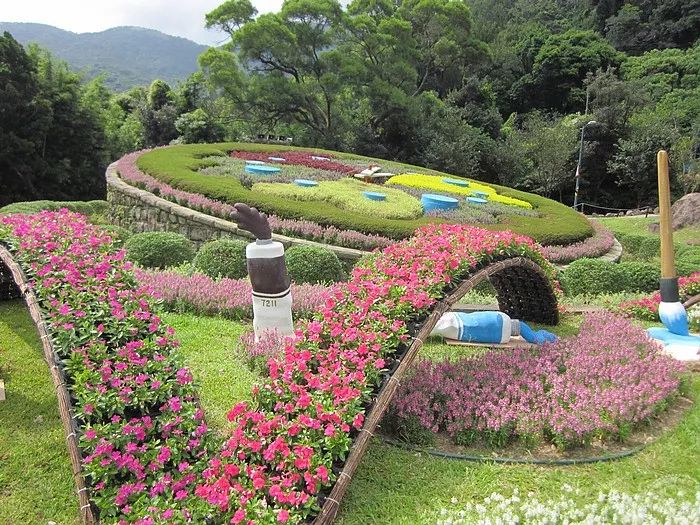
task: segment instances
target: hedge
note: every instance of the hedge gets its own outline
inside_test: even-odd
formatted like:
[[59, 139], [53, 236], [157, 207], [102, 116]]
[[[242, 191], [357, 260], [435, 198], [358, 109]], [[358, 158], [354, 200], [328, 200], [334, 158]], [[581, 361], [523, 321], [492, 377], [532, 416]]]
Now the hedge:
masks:
[[195, 255], [195, 251], [193, 243], [181, 234], [170, 232], [146, 232], [133, 235], [126, 241], [125, 246], [128, 259], [145, 268], [165, 268], [171, 266], [175, 266], [192, 261]]
[[[444, 219], [425, 217], [405, 220], [373, 218], [346, 211], [326, 202], [302, 202], [280, 199], [279, 197], [257, 193], [243, 187], [239, 181], [229, 176], [201, 175], [195, 171], [212, 163], [203, 158], [217, 155], [226, 155], [233, 150], [274, 152], [281, 148], [277, 145], [234, 143], [181, 145], [154, 150], [141, 155], [137, 162], [139, 168], [150, 175], [176, 188], [201, 194], [213, 199], [230, 203], [243, 202], [280, 217], [312, 221], [324, 225], [333, 225], [340, 228], [383, 235], [397, 239], [408, 237], [419, 227], [432, 223], [445, 223]], [[512, 216], [507, 218], [501, 223], [487, 226], [492, 230], [509, 230], [529, 236], [543, 244], [568, 244], [582, 240], [593, 234], [593, 229], [586, 218], [563, 204], [532, 194], [491, 184], [489, 185], [501, 195], [529, 202], [543, 216], [533, 217]], [[369, 163], [386, 163], [382, 160], [337, 152], [326, 152], [340, 159], [365, 160]], [[419, 168], [424, 172], [445, 177], [450, 176], [440, 172]], [[416, 167], [404, 165], [407, 171], [415, 171]], [[308, 149], [285, 147], [290, 150], [310, 151]], [[324, 150], [312, 150], [320, 153]]]
[[337, 282], [343, 280], [345, 276], [342, 265], [338, 257], [333, 251], [319, 247], [296, 245], [291, 247], [286, 251], [285, 260], [290, 279], [294, 282], [300, 284], [305, 283], [316, 284]]
[[223, 277], [233, 279], [240, 279], [246, 277], [247, 271], [246, 255], [245, 253], [247, 242], [236, 239], [222, 239], [209, 242], [203, 245], [193, 260], [193, 266], [206, 275], [212, 278], [219, 278]]
[[12, 213], [31, 214], [37, 213], [41, 211], [56, 211], [64, 208], [70, 211], [87, 215], [102, 214], [106, 213], [108, 209], [108, 202], [103, 200], [81, 201], [60, 201], [38, 200], [36, 201], [29, 201], [13, 203], [0, 208], [0, 213], [8, 214]]

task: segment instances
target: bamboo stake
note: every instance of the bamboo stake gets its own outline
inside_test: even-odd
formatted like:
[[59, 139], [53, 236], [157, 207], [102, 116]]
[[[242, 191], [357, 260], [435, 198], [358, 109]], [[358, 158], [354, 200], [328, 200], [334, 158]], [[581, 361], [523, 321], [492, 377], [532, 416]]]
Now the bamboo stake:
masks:
[[72, 467], [73, 475], [80, 506], [80, 514], [84, 525], [96, 525], [98, 521], [91, 506], [87, 489], [82, 473], [82, 457], [78, 442], [77, 425], [74, 418], [70, 401], [70, 397], [63, 372], [59, 365], [60, 361], [51, 341], [43, 315], [37, 299], [28, 284], [27, 278], [19, 265], [8, 250], [0, 244], [0, 258], [11, 272], [15, 282], [24, 298], [39, 335], [41, 341], [45, 359], [48, 365], [56, 391], [60, 414], [66, 436], [67, 445]]
[[542, 279], [546, 280], [544, 273], [538, 265], [529, 259], [522, 257], [517, 257], [492, 264], [477, 272], [466, 280], [455, 290], [441, 301], [436, 304], [434, 309], [416, 336], [412, 344], [402, 359], [399, 365], [380, 392], [364, 423], [363, 427], [355, 441], [343, 469], [340, 473], [330, 494], [325, 500], [320, 513], [313, 521], [313, 525], [329, 525], [333, 523], [338, 513], [340, 504], [375, 431], [378, 425], [400, 385], [400, 381], [414, 360], [423, 344], [441, 317], [470, 290], [479, 283], [493, 275], [509, 268], [521, 267], [536, 274]]

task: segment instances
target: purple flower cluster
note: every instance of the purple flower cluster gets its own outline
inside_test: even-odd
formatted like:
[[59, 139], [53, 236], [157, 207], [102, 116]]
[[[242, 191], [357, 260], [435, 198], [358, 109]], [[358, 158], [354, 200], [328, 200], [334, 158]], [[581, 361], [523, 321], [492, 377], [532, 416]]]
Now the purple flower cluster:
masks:
[[[163, 198], [184, 206], [228, 220], [234, 210], [231, 204], [218, 201], [199, 194], [177, 189], [142, 172], [136, 165], [136, 160], [149, 149], [124, 155], [117, 163], [117, 170], [121, 178], [133, 185], [146, 190]], [[269, 221], [272, 228], [277, 233], [353, 248], [368, 250], [385, 247], [396, 241], [389, 238], [374, 234], [366, 234], [351, 230], [341, 230], [333, 226], [323, 226], [309, 221], [289, 219], [284, 219], [271, 215]]]
[[[136, 270], [136, 276], [141, 285], [151, 289], [172, 309], [210, 315], [220, 315], [233, 319], [252, 319], [252, 286], [248, 280], [223, 278], [217, 281], [203, 274], [184, 275], [169, 271], [152, 271]], [[293, 305], [292, 309], [296, 318], [308, 318], [323, 305], [324, 297], [328, 288], [322, 285], [304, 284], [292, 284]]]
[[257, 340], [253, 331], [249, 331], [240, 336], [239, 343], [247, 365], [254, 371], [256, 371], [265, 376], [269, 375], [269, 359], [276, 358], [282, 354], [287, 343], [289, 342], [287, 337], [274, 330], [268, 330], [263, 332]]
[[624, 318], [606, 313], [595, 313], [586, 317], [577, 336], [539, 347], [536, 351], [520, 348], [508, 352], [492, 351], [478, 357], [446, 362], [421, 361], [414, 368], [414, 374], [401, 387], [393, 403], [392, 412], [399, 426], [411, 421], [430, 431], [445, 431], [460, 443], [480, 436], [491, 442], [494, 435], [499, 434], [501, 443], [515, 437], [531, 440], [550, 436], [559, 446], [572, 446], [587, 442], [594, 436], [622, 436], [630, 426], [651, 416], [678, 388], [683, 365], [658, 351], [643, 330]]
[[580, 258], [593, 258], [602, 256], [610, 250], [614, 243], [614, 234], [597, 221], [590, 221], [594, 231], [594, 235], [582, 241], [569, 245], [564, 246], [558, 245], [543, 246], [542, 251], [545, 256], [550, 262], [562, 264], [566, 264]]

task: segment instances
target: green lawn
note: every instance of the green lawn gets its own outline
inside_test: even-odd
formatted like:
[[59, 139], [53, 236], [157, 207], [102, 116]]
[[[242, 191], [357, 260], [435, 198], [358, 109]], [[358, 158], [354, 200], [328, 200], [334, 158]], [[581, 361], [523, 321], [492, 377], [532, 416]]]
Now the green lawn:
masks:
[[[570, 467], [513, 466], [471, 463], [441, 459], [383, 444], [377, 440], [372, 443], [343, 502], [338, 522], [342, 525], [434, 523], [439, 509], [454, 506], [449, 503], [454, 497], [458, 505], [481, 501], [493, 492], [508, 494], [517, 487], [522, 493], [532, 492], [541, 499], [557, 496], [565, 483], [581, 490], [581, 498], [592, 501], [599, 492], [614, 489], [634, 493], [653, 488], [700, 482], [700, 408], [696, 402], [679, 426], [636, 456], [615, 462]], [[0, 362], [8, 390], [8, 400], [0, 403], [0, 417], [4, 423], [0, 435], [0, 458], [3, 463], [0, 472], [0, 525], [55, 522], [61, 525], [77, 523], [77, 504], [53, 389], [30, 318], [22, 302], [0, 303]], [[165, 314], [163, 319], [174, 327], [182, 345], [182, 353], [200, 385], [201, 402], [213, 427], [223, 431], [226, 426], [225, 414], [235, 402], [248, 398], [252, 384], [259, 378], [247, 369], [234, 351], [235, 343], [246, 325], [225, 319], [200, 317], [190, 314]], [[430, 343], [422, 354], [433, 357], [460, 352], [460, 348]], [[556, 331], [559, 335], [568, 335], [576, 331], [576, 317], [566, 315]], [[695, 378], [690, 390], [694, 401], [700, 399], [700, 379]]]
[[70, 525], [80, 523], [71, 466], [65, 442], [65, 435], [59, 415], [55, 391], [34, 325], [22, 301], [0, 302], [0, 378], [4, 379], [7, 399], [0, 403], [0, 525], [43, 524], [53, 521], [61, 525]]
[[[643, 217], [631, 217], [597, 218], [595, 219], [611, 230], [616, 233], [639, 235], [658, 238], [658, 234], [649, 232], [648, 225], [659, 221], [658, 217]], [[700, 226], [691, 226], [673, 232], [674, 241], [687, 243], [696, 242], [700, 242]]]

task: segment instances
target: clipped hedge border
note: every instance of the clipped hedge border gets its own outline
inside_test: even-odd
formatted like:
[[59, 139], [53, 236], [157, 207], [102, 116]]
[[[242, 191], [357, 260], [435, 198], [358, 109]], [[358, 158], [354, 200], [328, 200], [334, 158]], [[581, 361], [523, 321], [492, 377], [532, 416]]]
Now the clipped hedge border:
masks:
[[[230, 203], [243, 202], [284, 218], [307, 220], [346, 229], [355, 229], [365, 233], [385, 235], [397, 239], [408, 237], [418, 228], [428, 224], [446, 221], [427, 217], [409, 220], [374, 219], [343, 211], [327, 203], [306, 203], [295, 201], [284, 201], [272, 196], [257, 194], [245, 188], [236, 180], [230, 177], [209, 175], [203, 178], [196, 170], [211, 165], [202, 159], [209, 156], [228, 155], [231, 150], [262, 152], [278, 151], [280, 147], [276, 145], [237, 143], [223, 143], [202, 145], [180, 145], [157, 149], [141, 155], [137, 161], [138, 167], [146, 173], [179, 189], [198, 193], [217, 200]], [[569, 244], [583, 240], [593, 234], [592, 226], [584, 216], [564, 205], [543, 197], [493, 184], [488, 184], [501, 195], [530, 202], [542, 217], [513, 216], [502, 223], [485, 226], [489, 230], [509, 230], [531, 237], [542, 244]], [[370, 163], [381, 163], [386, 161], [351, 154], [304, 148], [285, 147], [285, 149], [329, 154], [340, 160], [345, 159], [364, 160]], [[422, 172], [445, 177], [450, 175], [433, 170], [406, 165], [407, 172], [418, 170]]]

